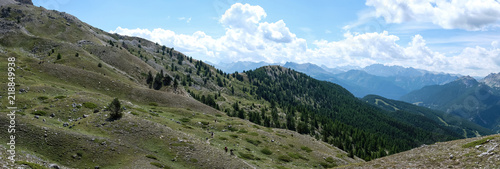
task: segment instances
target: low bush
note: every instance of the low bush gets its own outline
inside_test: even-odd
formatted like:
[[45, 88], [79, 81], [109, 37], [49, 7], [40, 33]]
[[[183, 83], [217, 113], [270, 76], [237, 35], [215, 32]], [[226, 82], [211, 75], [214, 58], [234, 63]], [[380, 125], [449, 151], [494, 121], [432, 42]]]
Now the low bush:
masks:
[[281, 161], [286, 162], [291, 162], [292, 160], [292, 158], [288, 156], [284, 155], [281, 155], [277, 158]]
[[97, 105], [91, 102], [86, 102], [82, 104], [83, 106], [83, 107], [91, 109], [93, 109], [97, 108]]
[[271, 155], [273, 152], [267, 148], [265, 148], [261, 150], [262, 153], [266, 155]]

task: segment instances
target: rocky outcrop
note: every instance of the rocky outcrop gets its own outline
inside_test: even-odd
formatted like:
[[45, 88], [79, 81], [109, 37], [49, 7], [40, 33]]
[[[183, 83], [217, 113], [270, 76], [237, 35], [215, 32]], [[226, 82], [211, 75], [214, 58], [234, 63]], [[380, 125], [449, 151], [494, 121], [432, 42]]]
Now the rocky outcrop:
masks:
[[483, 79], [482, 82], [483, 82], [487, 85], [493, 88], [500, 88], [500, 73], [492, 73], [490, 74]]

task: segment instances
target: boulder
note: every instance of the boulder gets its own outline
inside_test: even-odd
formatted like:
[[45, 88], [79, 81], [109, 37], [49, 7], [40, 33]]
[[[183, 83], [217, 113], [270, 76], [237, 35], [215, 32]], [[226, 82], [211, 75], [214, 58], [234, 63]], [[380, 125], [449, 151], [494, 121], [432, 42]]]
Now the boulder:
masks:
[[49, 168], [57, 169], [60, 169], [60, 167], [56, 164], [51, 164], [50, 163]]

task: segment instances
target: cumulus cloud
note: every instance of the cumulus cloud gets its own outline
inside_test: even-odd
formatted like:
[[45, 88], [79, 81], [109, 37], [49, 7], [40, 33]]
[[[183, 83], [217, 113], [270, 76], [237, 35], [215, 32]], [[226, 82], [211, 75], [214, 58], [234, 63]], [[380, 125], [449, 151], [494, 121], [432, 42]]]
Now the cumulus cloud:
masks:
[[219, 21], [225, 28], [225, 34], [217, 38], [208, 35], [201, 31], [197, 31], [190, 35], [178, 34], [172, 31], [159, 28], [154, 30], [142, 29], [130, 29], [118, 27], [112, 32], [126, 35], [142, 37], [167, 46], [171, 46], [178, 50], [196, 58], [213, 62], [252, 61], [256, 62], [263, 61], [270, 63], [283, 63], [287, 61], [302, 63], [308, 62], [329, 67], [352, 66], [362, 67], [377, 63], [419, 68], [439, 72], [457, 73], [466, 75], [481, 76], [500, 70], [500, 50], [497, 42], [491, 42], [492, 48], [488, 49], [480, 47], [462, 49], [460, 53], [454, 56], [449, 56], [433, 51], [428, 47], [424, 38], [420, 35], [415, 35], [407, 45], [398, 45], [399, 37], [386, 31], [369, 33], [346, 32], [343, 39], [338, 41], [314, 40], [309, 47], [306, 40], [298, 37], [290, 31], [282, 19], [275, 22], [262, 22], [267, 15], [262, 7], [236, 3], [222, 15]]
[[450, 1], [444, 0], [429, 0], [413, 1], [391, 0], [366, 0], [366, 6], [373, 6], [375, 9], [374, 15], [377, 17], [383, 17], [387, 23], [399, 23], [411, 21], [426, 22], [431, 22], [446, 29], [463, 29], [471, 31], [483, 30], [488, 28], [490, 26], [498, 26], [500, 19], [500, 2], [493, 0], [454, 0]]
[[237, 4], [232, 5], [222, 16], [219, 21], [224, 25], [228, 26], [229, 28], [240, 29], [244, 29], [248, 32], [252, 32], [256, 31], [257, 25], [260, 21], [261, 19], [266, 17], [267, 15], [263, 8], [259, 6], [254, 6], [247, 4], [235, 3]]

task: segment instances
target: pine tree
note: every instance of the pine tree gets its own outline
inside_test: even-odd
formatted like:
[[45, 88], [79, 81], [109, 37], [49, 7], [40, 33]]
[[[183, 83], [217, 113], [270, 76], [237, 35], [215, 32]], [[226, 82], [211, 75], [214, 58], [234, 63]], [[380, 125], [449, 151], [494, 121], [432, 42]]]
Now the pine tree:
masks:
[[238, 117], [242, 119], [245, 119], [245, 113], [243, 109], [240, 109], [238, 112]]
[[162, 82], [163, 77], [159, 72], [154, 79], [153, 86], [154, 89], [157, 90], [161, 89], [163, 83]]
[[166, 75], [163, 79], [163, 85], [166, 86], [170, 85], [170, 84], [172, 80], [172, 78], [168, 75]]
[[123, 115], [120, 101], [116, 98], [108, 105], [108, 109], [110, 112], [110, 118], [111, 120], [115, 120], [120, 119]]
[[178, 82], [177, 79], [174, 79], [174, 80], [173, 86], [176, 90], [178, 86]]
[[148, 85], [152, 83], [154, 79], [153, 80], [153, 76], [150, 70], [148, 73], [148, 75], [146, 81], [146, 82]]

